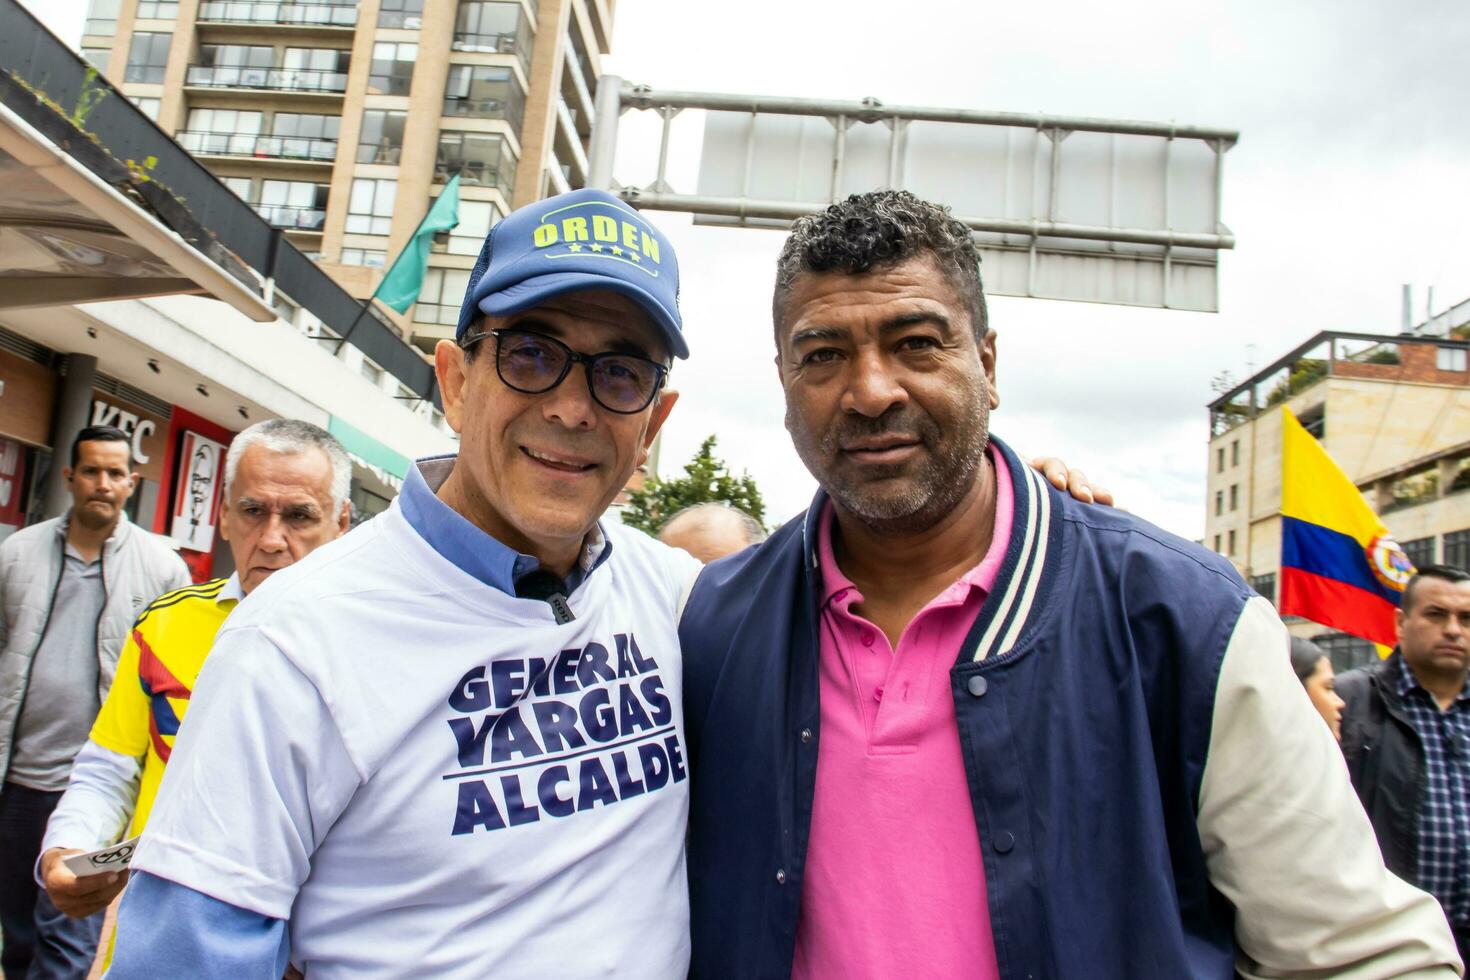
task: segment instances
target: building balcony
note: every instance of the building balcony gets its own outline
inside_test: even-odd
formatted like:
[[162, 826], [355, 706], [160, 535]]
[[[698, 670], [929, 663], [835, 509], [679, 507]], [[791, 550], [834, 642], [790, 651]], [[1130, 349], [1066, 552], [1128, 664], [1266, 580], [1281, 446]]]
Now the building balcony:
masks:
[[200, 4], [197, 20], [203, 23], [352, 28], [357, 24], [358, 12], [356, 4], [329, 4], [250, 2], [237, 2], [233, 0], [207, 0]]
[[259, 204], [252, 205], [258, 214], [274, 227], [303, 232], [321, 232], [325, 218], [325, 210], [311, 207]]
[[339, 95], [345, 92], [348, 73], [341, 71], [306, 69], [189, 65], [186, 77], [186, 86], [210, 88], [246, 89]]
[[197, 156], [229, 156], [288, 161], [332, 164], [335, 160], [339, 145], [336, 140], [323, 138], [289, 137], [195, 131], [184, 131], [177, 134], [176, 139], [182, 147]]

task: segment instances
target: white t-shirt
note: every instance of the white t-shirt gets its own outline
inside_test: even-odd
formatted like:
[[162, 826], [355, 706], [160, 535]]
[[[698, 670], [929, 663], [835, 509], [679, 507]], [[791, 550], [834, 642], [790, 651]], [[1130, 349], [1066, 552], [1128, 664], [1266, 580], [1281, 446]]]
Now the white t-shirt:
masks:
[[201, 673], [148, 829], [132, 865], [239, 907], [289, 921], [292, 962], [312, 977], [684, 977], [689, 957], [684, 845], [688, 800], [676, 605], [699, 564], [629, 528], [606, 526], [610, 555], [568, 598], [575, 620], [558, 626], [547, 602], [513, 597], [474, 578], [440, 555], [407, 523], [396, 504], [387, 512], [269, 580], [231, 615]]

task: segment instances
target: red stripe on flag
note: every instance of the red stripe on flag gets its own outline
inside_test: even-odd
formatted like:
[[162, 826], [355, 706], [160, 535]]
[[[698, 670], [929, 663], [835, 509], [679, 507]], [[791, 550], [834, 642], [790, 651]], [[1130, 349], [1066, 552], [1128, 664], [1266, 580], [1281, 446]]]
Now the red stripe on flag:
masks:
[[1284, 566], [1281, 570], [1279, 609], [1281, 615], [1297, 615], [1356, 636], [1389, 646], [1396, 644], [1395, 605], [1374, 594], [1340, 581]]

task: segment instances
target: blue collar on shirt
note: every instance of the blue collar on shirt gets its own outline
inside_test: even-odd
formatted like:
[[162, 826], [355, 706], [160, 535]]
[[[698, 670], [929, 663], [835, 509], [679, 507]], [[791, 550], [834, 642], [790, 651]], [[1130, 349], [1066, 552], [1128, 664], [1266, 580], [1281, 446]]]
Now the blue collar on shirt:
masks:
[[[439, 499], [422, 474], [420, 466], [456, 459], [453, 455], [422, 458], [409, 468], [399, 496], [400, 507], [406, 521], [439, 554], [483, 583], [511, 595], [517, 594], [516, 583], [540, 568], [539, 560], [532, 556], [517, 553], [475, 525]], [[610, 554], [612, 545], [599, 534], [594, 535], [601, 547], [586, 548], [565, 579], [565, 594], [570, 595]]]

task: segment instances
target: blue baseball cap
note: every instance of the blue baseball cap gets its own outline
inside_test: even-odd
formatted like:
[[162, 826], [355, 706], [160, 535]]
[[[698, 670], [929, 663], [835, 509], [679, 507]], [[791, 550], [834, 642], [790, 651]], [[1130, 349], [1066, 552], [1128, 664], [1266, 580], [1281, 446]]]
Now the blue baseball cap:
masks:
[[490, 229], [469, 280], [456, 331], [456, 340], [462, 339], [479, 312], [503, 317], [528, 310], [551, 299], [575, 291], [597, 289], [622, 294], [640, 305], [649, 315], [676, 357], [688, 358], [678, 306], [678, 271], [676, 254], [669, 240], [637, 211], [613, 195], [601, 190], [582, 189], [539, 201], [516, 210]]

